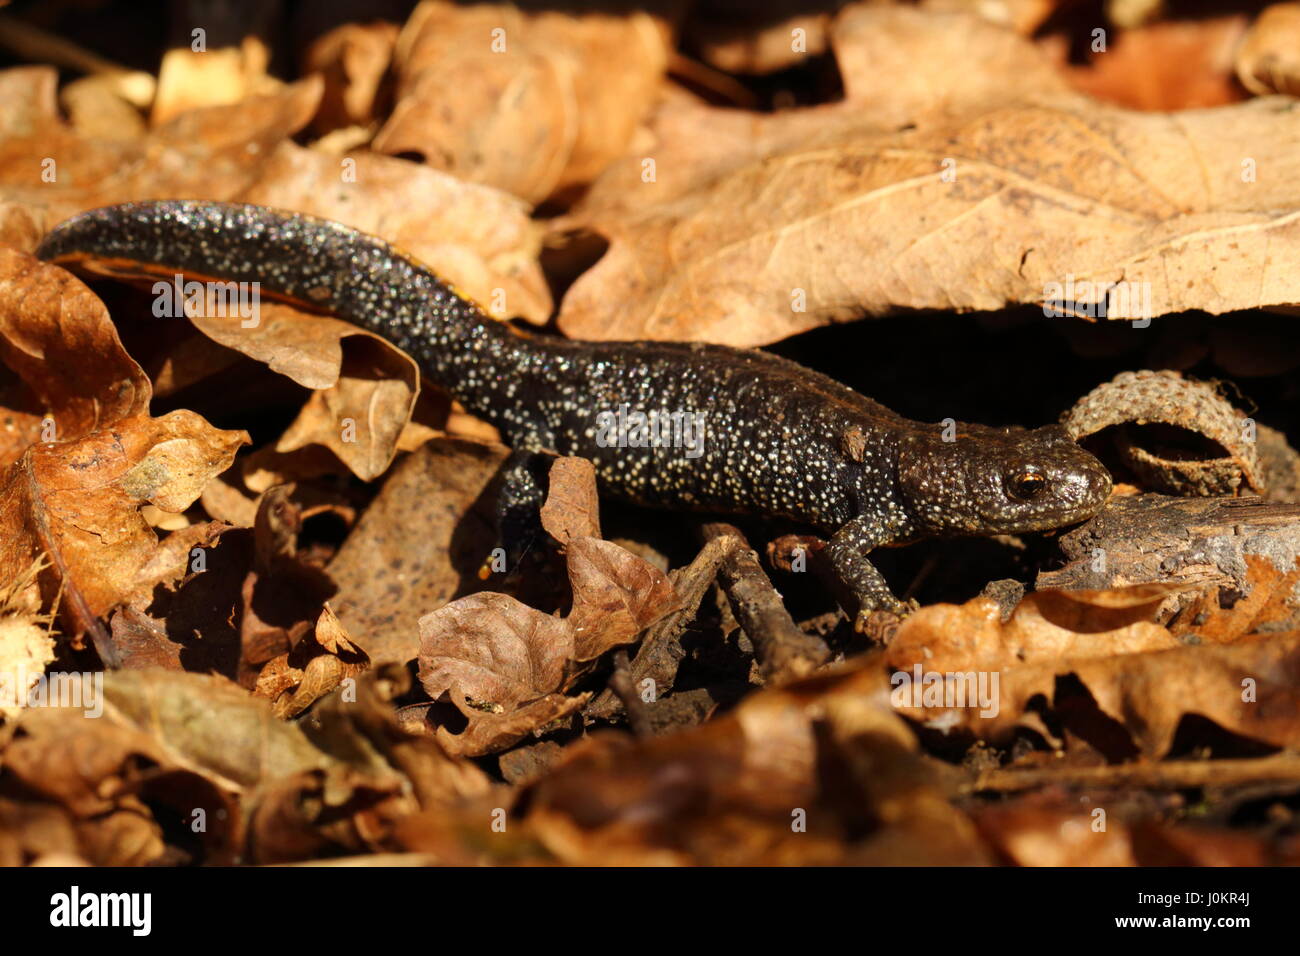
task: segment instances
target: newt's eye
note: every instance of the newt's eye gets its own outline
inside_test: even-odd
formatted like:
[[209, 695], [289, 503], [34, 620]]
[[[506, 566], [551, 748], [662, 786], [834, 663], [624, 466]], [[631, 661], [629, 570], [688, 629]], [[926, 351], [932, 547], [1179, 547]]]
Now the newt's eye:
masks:
[[1007, 489], [1012, 497], [1021, 501], [1028, 501], [1032, 500], [1041, 494], [1047, 486], [1047, 479], [1041, 474], [1029, 471], [1025, 471], [1009, 476], [1006, 483]]

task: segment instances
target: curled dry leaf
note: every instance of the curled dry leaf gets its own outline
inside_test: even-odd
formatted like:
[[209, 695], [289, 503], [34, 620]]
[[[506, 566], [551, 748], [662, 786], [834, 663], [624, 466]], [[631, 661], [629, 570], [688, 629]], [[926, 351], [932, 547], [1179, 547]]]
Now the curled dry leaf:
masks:
[[1153, 757], [1167, 755], [1181, 721], [1189, 714], [1205, 717], [1234, 734], [1272, 746], [1295, 749], [1300, 741], [1300, 637], [1262, 634], [1245, 638], [1233, 644], [1190, 646], [1113, 661], [1084, 661], [1074, 671], [1094, 697], [1101, 712], [1125, 724], [1139, 752]]
[[[219, 344], [265, 364], [272, 370], [309, 389], [324, 390], [337, 384], [345, 358], [345, 345], [350, 337], [383, 341], [339, 319], [305, 312], [278, 302], [260, 302], [255, 324], [245, 326], [245, 320], [238, 314], [221, 315], [209, 307], [192, 307], [186, 301], [186, 316], [201, 332]], [[393, 355], [388, 375], [404, 377], [413, 384], [414, 376], [401, 366], [413, 367], [415, 363], [390, 344], [388, 349]], [[86, 266], [93, 271], [94, 263], [92, 259]]]
[[268, 662], [260, 671], [253, 693], [271, 700], [275, 716], [285, 719], [295, 717], [348, 679], [355, 680], [369, 665], [369, 658], [363, 649], [352, 641], [327, 604], [312, 633], [301, 638], [289, 652]]
[[564, 620], [536, 611], [503, 594], [486, 592], [457, 600], [421, 619], [420, 678], [426, 692], [435, 700], [448, 691], [454, 704], [470, 721], [463, 735], [454, 735], [439, 727], [438, 739], [449, 752], [473, 755], [503, 748], [550, 722], [581, 707], [589, 695], [571, 698], [560, 693], [574, 649], [574, 631]]
[[663, 573], [616, 545], [593, 538], [572, 539], [566, 555], [573, 596], [572, 610], [566, 619], [544, 614], [504, 594], [486, 592], [459, 599], [420, 619], [419, 679], [432, 699], [447, 693], [470, 724], [459, 737], [439, 727], [439, 738], [452, 753], [479, 754], [498, 750], [585, 704], [588, 694], [570, 698], [561, 693], [582, 670], [579, 665], [618, 645], [632, 641], [639, 632], [677, 607], [672, 584]]
[[1087, 394], [1061, 419], [1071, 437], [1079, 441], [1108, 427], [1119, 426], [1114, 445], [1122, 461], [1149, 489], [1170, 494], [1210, 496], [1237, 493], [1243, 482], [1256, 491], [1263, 491], [1263, 471], [1259, 461], [1254, 422], [1234, 407], [1209, 384], [1185, 379], [1176, 371], [1142, 371], [1122, 373]]
[[[514, 5], [482, 4], [468, 7], [438, 0], [424, 0], [415, 10], [399, 36], [396, 59], [399, 77], [396, 106], [373, 143], [379, 153], [421, 153], [430, 164], [469, 181], [491, 184], [535, 203], [574, 185], [587, 182], [628, 144], [641, 113], [648, 107], [667, 66], [667, 31], [658, 18], [638, 10], [620, 14], [522, 10]], [[606, 68], [612, 57], [618, 68]]]
[[148, 419], [149, 380], [123, 348], [103, 303], [67, 272], [0, 247], [0, 359], [22, 378], [43, 418], [35, 434], [15, 433], [1, 477], [0, 522], [5, 542], [0, 551], [0, 580], [15, 580], [38, 554], [49, 554], [49, 564], [41, 579], [47, 600], [66, 587], [65, 614], [79, 633], [107, 610], [185, 572], [188, 547], [208, 535], [206, 530], [184, 531], [163, 547], [140, 509], [148, 503], [163, 511], [181, 512], [193, 503], [211, 478], [229, 466], [237, 448], [249, 439], [243, 432], [222, 432], [191, 412], [179, 410], [160, 419]]
[[[346, 702], [337, 694], [318, 703], [312, 727], [276, 720], [267, 701], [251, 696], [222, 678], [148, 670], [94, 675], [96, 692], [84, 698], [89, 708], [102, 707], [100, 719], [86, 720], [84, 707], [31, 708], [20, 717], [20, 733], [0, 740], [0, 854], [70, 852], [69, 830], [78, 854], [99, 865], [143, 864], [193, 849], [166, 845], [168, 830], [153, 808], [167, 808], [166, 820], [191, 820], [202, 809], [208, 826], [199, 832], [204, 855], [198, 862], [231, 863], [247, 850], [258, 861], [299, 859], [314, 847], [372, 848], [396, 818], [420, 810], [436, 812], [485, 794], [490, 784], [475, 766], [451, 760], [430, 738], [409, 737], [397, 728], [391, 700], [408, 689], [410, 678], [403, 668], [363, 676]], [[16, 787], [31, 808], [48, 807], [46, 815], [28, 814], [27, 820], [44, 823], [16, 850], [7, 831], [12, 815], [7, 798]]]
[[[96, 708], [47, 707], [27, 709], [21, 719], [22, 734], [8, 742], [0, 752], [8, 779], [45, 803], [61, 809], [76, 833], [81, 855], [96, 865], [140, 865], [159, 860], [165, 851], [163, 828], [149, 804], [166, 807], [180, 819], [193, 820], [199, 810], [209, 825], [197, 837], [214, 862], [233, 862], [240, 817], [227, 789], [196, 767], [172, 753], [145, 730], [119, 722], [106, 712], [101, 719], [86, 719]], [[85, 703], [106, 707], [103, 695], [88, 692]], [[116, 675], [94, 675], [108, 686]]]
[[573, 631], [563, 619], [537, 611], [502, 593], [486, 592], [457, 600], [421, 619], [420, 677], [427, 693], [434, 699], [455, 686], [472, 707], [509, 710], [559, 689], [564, 684], [566, 664], [573, 658]]
[[[385, 339], [337, 319], [310, 314], [284, 304], [270, 302], [258, 303], [255, 324], [247, 325], [242, 314], [184, 298], [178, 289], [175, 298], [184, 303], [186, 317], [204, 334], [217, 343], [260, 362], [313, 391], [302, 411], [276, 444], [276, 451], [289, 452], [314, 444], [325, 446], [358, 477], [370, 481], [387, 469], [397, 451], [397, 441], [409, 421], [419, 391], [420, 373], [415, 361]], [[96, 271], [96, 262], [86, 262], [87, 271]]]
[[[75, 441], [37, 444], [0, 474], [0, 529], [6, 544], [0, 551], [0, 579], [7, 579], [24, 568], [39, 553], [51, 556], [50, 576], [66, 585], [65, 610], [77, 632], [89, 628], [94, 619], [139, 593], [147, 593], [161, 579], [183, 572], [184, 566], [156, 570], [152, 581], [143, 574], [156, 557], [159, 539], [139, 510], [148, 501], [165, 511], [181, 512], [197, 499], [207, 481], [230, 465], [239, 446], [249, 441], [245, 433], [217, 430], [192, 412], [178, 410], [156, 419], [138, 416], [119, 421]], [[58, 587], [52, 579], [48, 591], [51, 598]]]
[[647, 562], [614, 543], [588, 537], [571, 540], [566, 557], [573, 596], [573, 606], [567, 621], [574, 634], [574, 660], [592, 661], [614, 647], [631, 642], [637, 634], [677, 608], [678, 603], [672, 583], [664, 573]]
[[27, 446], [38, 440], [69, 440], [83, 437], [104, 425], [146, 412], [151, 395], [150, 383], [138, 364], [125, 351], [106, 308], [84, 284], [62, 269], [13, 250], [0, 247], [0, 361], [24, 381], [39, 405], [26, 409], [28, 428], [6, 434], [0, 464], [13, 463]]
[[402, 779], [395, 777], [377, 779], [346, 765], [323, 770], [310, 770], [276, 779], [260, 792], [249, 821], [250, 863], [267, 865], [355, 853], [374, 853], [386, 847], [396, 823], [419, 809], [415, 799], [404, 789]]
[[[1066, 599], [1065, 613], [1047, 591], [1026, 596], [1005, 623], [995, 602], [981, 597], [961, 605], [933, 605], [904, 620], [886, 653], [886, 661], [895, 671], [895, 702], [902, 711], [944, 731], [962, 727], [981, 739], [1002, 739], [1014, 731], [1032, 698], [1041, 694], [1051, 699], [1058, 675], [1068, 673], [1076, 661], [1096, 658], [1111, 659], [1140, 652], [1180, 647], [1180, 643], [1166, 629], [1149, 621], [1151, 609], [1146, 597], [1127, 607], [1104, 606], [1089, 619], [1087, 595], [1073, 594]], [[959, 706], [954, 704], [958, 690], [964, 695]], [[960, 678], [972, 674], [971, 682]]]
[[[1059, 80], [1044, 89], [1024, 77], [1052, 70], [1024, 40], [972, 19], [968, 28], [912, 10], [870, 9], [857, 12], [888, 60], [946, 91], [967, 82], [970, 55], [985, 63], [988, 48], [1014, 52], [980, 75], [987, 96], [949, 101], [950, 112], [920, 111], [904, 97], [905, 128], [881, 129], [882, 114], [856, 101], [839, 110], [793, 111], [756, 127], [763, 142], [708, 165], [709, 176], [649, 188], [632, 161], [615, 163], [596, 185], [594, 195], [633, 194], [632, 210], [585, 207], [563, 224], [600, 233], [611, 242], [608, 251], [567, 292], [558, 322], [565, 334], [578, 338], [706, 340], [741, 346], [762, 345], [820, 325], [906, 309], [983, 310], [1060, 298], [1094, 314], [1118, 282], [1137, 296], [1134, 314], [1102, 313], [1124, 319], [1194, 309], [1217, 313], [1300, 302], [1300, 280], [1288, 270], [1259, 268], [1300, 242], [1300, 118], [1284, 100], [1264, 100], [1170, 115], [1128, 112], [1059, 89]], [[1270, 183], [1241, 176], [1243, 155], [1279, 172]], [[698, 109], [695, 136], [712, 135], [716, 110]], [[919, 76], [916, 63], [951, 63], [951, 74]], [[888, 74], [875, 76], [875, 89], [892, 89]], [[964, 52], [943, 59], [958, 36]], [[1159, 189], [1152, 188], [1151, 169], [1160, 169]], [[871, 269], [842, 267], [867, 261]]]
[[366, 126], [376, 121], [377, 99], [388, 69], [398, 34], [398, 27], [393, 23], [378, 20], [367, 23], [347, 23], [330, 30], [313, 40], [303, 57], [305, 70], [323, 75], [325, 86], [321, 107], [314, 121], [315, 130], [320, 133], [355, 125]]
[[373, 774], [393, 767], [406, 777], [423, 810], [446, 810], [450, 805], [473, 801], [491, 793], [494, 788], [485, 773], [472, 762], [455, 759], [427, 734], [411, 735], [403, 730], [394, 702], [409, 693], [415, 681], [407, 665], [388, 664], [368, 670], [356, 681], [355, 694], [333, 693], [316, 705], [308, 730], [315, 745], [325, 752], [360, 766], [358, 755], [369, 754], [366, 764]]
[[225, 790], [238, 794], [274, 778], [306, 770], [327, 768], [337, 761], [317, 748], [296, 724], [284, 722], [273, 716], [269, 702], [253, 696], [226, 679], [213, 676], [154, 670], [112, 672], [104, 675], [105, 720], [92, 723], [128, 727], [149, 737], [154, 750], [163, 753], [172, 764], [196, 770]]
[[399, 438], [410, 421], [419, 389], [419, 370], [410, 358], [378, 337], [350, 336], [336, 382], [331, 387], [313, 392], [298, 416], [276, 443], [276, 451], [288, 453], [315, 443], [329, 448], [357, 477], [371, 481], [388, 469], [397, 453]]
[[1236, 74], [1242, 85], [1256, 95], [1279, 93], [1293, 96], [1300, 95], [1300, 3], [1278, 3], [1265, 8], [1251, 25], [1236, 52]]
[[574, 633], [574, 660], [592, 661], [608, 650], [632, 640], [634, 636], [679, 607], [672, 583], [662, 572], [620, 546], [600, 540], [599, 503], [594, 467], [586, 458], [566, 457], [555, 460], [550, 471], [547, 496], [540, 513], [543, 528], [565, 546], [570, 582], [573, 595], [572, 610], [567, 620]]

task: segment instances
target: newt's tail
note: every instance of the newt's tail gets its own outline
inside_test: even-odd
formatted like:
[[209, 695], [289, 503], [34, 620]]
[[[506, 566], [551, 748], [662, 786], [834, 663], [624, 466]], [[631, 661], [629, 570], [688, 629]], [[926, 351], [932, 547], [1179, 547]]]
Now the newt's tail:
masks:
[[429, 269], [377, 237], [336, 222], [255, 205], [185, 200], [131, 202], [84, 212], [60, 224], [43, 239], [35, 254], [46, 261], [83, 266], [93, 271], [156, 275], [170, 279], [179, 271], [192, 278], [245, 284], [252, 290], [328, 312], [387, 339], [413, 356], [431, 377], [447, 382], [455, 371], [455, 357], [469, 349], [482, 350], [510, 333]]

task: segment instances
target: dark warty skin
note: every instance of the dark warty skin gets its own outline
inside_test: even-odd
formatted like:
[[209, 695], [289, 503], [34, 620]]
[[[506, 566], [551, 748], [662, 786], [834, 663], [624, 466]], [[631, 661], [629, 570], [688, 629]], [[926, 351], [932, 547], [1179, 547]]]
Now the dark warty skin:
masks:
[[[54, 228], [36, 254], [49, 261], [120, 260], [152, 272], [177, 271], [222, 281], [259, 282], [261, 290], [323, 308], [396, 344], [472, 412], [494, 424], [515, 451], [578, 455], [594, 461], [602, 493], [652, 507], [788, 517], [833, 535], [827, 552], [836, 575], [860, 604], [859, 625], [871, 610], [907, 612], [865, 556], [874, 547], [923, 537], [1031, 532], [1073, 524], [1098, 512], [1112, 489], [1108, 471], [1055, 425], [1028, 431], [959, 424], [953, 429], [911, 421], [821, 374], [767, 353], [700, 344], [572, 341], [519, 333], [489, 318], [437, 276], [383, 241], [338, 223], [255, 206], [192, 201], [128, 203], [84, 213]], [[612, 446], [597, 417], [620, 410], [688, 414], [703, 430], [697, 448]], [[522, 462], [506, 494], [531, 499], [541, 491]]]

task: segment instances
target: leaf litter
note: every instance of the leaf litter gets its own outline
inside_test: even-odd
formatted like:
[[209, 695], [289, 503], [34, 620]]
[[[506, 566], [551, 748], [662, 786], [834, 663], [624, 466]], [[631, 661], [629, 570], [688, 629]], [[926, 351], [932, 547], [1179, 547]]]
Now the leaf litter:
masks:
[[[670, 6], [601, 14], [426, 1], [403, 23], [332, 24], [303, 57], [316, 71], [288, 82], [269, 76], [258, 43], [205, 59], [170, 50], [158, 76], [120, 71], [63, 84], [49, 63], [0, 70], [0, 864], [182, 865], [372, 859], [462, 864], [785, 864], [1244, 865], [1300, 860], [1294, 824], [1275, 824], [1300, 792], [1300, 543], [1294, 538], [1300, 469], [1285, 408], [1300, 366], [1293, 335], [1297, 143], [1291, 4], [1246, 17], [1123, 24], [1115, 50], [1073, 64], [1061, 53], [1079, 38], [1049, 3], [884, 5], [847, 3], [835, 13], [684, 19]], [[159, 278], [92, 261], [78, 278], [29, 256], [44, 231], [70, 214], [110, 202], [178, 197], [262, 203], [347, 222], [399, 244], [500, 318], [592, 339], [648, 338], [760, 346], [871, 315], [914, 331], [926, 312], [974, 313], [982, 334], [1015, 329], [1069, 280], [1068, 309], [1046, 319], [1067, 345], [1041, 358], [1019, 350], [1074, 392], [1035, 396], [1016, 418], [1035, 425], [1058, 414], [1117, 474], [1117, 499], [1083, 528], [888, 566], [926, 598], [917, 613], [874, 639], [855, 634], [815, 576], [820, 542], [769, 523], [710, 524], [610, 505], [583, 459], [553, 460], [540, 530], [518, 567], [499, 567], [493, 511], [508, 450], [382, 339], [290, 304], [268, 303], [257, 329], [195, 310], [159, 324], [138, 284]], [[1103, 307], [1117, 282], [1149, 290], [1149, 319], [1167, 316], [1136, 354], [1125, 315]], [[969, 357], [965, 398], [980, 408], [983, 353]], [[505, 16], [513, 46], [499, 57], [480, 41]], [[1232, 815], [1244, 794], [1263, 794], [1266, 820]], [[849, 350], [823, 339], [810, 362]]]

